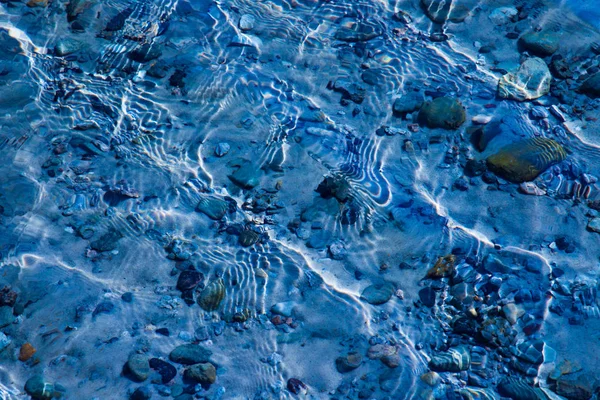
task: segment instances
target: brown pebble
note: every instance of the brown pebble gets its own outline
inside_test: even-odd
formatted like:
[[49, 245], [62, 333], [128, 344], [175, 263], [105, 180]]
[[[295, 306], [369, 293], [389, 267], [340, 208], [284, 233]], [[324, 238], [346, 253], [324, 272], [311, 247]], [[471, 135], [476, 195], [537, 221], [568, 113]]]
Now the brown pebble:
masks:
[[271, 319], [271, 322], [275, 325], [280, 325], [284, 323], [283, 319], [278, 314]]
[[18, 359], [24, 362], [28, 360], [35, 354], [36, 350], [30, 343], [26, 343], [21, 346]]

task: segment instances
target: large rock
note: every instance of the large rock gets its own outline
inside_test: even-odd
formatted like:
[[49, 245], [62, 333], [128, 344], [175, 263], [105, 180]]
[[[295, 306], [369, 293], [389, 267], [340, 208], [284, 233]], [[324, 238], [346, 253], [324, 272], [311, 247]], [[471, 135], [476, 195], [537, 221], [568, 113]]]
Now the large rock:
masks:
[[587, 78], [579, 88], [579, 92], [585, 94], [590, 97], [595, 98], [600, 97], [600, 73], [596, 73]]
[[508, 73], [501, 77], [498, 86], [498, 97], [520, 101], [530, 100], [538, 98], [548, 93], [550, 89], [550, 85], [552, 77], [546, 63], [540, 58], [534, 57], [526, 60], [520, 65], [516, 72]]
[[419, 124], [424, 125], [430, 128], [441, 128], [451, 130], [456, 129], [462, 125], [466, 119], [466, 114], [465, 109], [457, 99], [448, 97], [440, 97], [423, 105], [418, 114], [418, 120]]
[[213, 384], [216, 380], [216, 369], [214, 365], [210, 363], [201, 363], [190, 366], [186, 369], [184, 373], [185, 378], [200, 384]]
[[409, 113], [411, 113], [419, 109], [422, 105], [424, 101], [422, 94], [417, 92], [410, 92], [396, 99], [393, 104], [393, 112], [398, 115], [403, 116]]
[[463, 0], [421, 0], [421, 4], [428, 17], [433, 21], [437, 23], [445, 23], [446, 21], [457, 22], [462, 22], [468, 16], [473, 5], [471, 1]]
[[515, 183], [520, 183], [533, 180], [547, 169], [552, 166], [562, 161], [566, 158], [566, 152], [562, 146], [554, 140], [542, 137], [536, 137], [517, 142], [506, 146], [501, 149], [495, 154], [487, 158], [487, 165], [490, 170], [502, 178]]
[[177, 347], [170, 353], [169, 357], [171, 361], [182, 364], [188, 365], [208, 362], [211, 355], [212, 355], [212, 351], [203, 347], [199, 345], [191, 344], [185, 344]]
[[535, 32], [531, 31], [526, 33], [521, 36], [518, 43], [521, 49], [530, 52], [530, 53], [541, 57], [545, 57], [553, 54], [558, 50], [559, 44], [558, 36], [552, 32]]

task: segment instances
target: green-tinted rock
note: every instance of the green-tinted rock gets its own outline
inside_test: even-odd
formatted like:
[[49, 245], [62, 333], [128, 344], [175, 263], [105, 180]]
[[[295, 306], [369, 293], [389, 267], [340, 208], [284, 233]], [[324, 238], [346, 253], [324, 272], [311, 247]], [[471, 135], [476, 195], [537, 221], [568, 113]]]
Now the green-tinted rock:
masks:
[[526, 139], [506, 146], [493, 155], [487, 158], [487, 165], [490, 170], [500, 177], [512, 182], [519, 183], [533, 180], [548, 168], [562, 161], [566, 158], [566, 152], [562, 146], [554, 140], [541, 137]]
[[55, 394], [55, 389], [53, 384], [49, 383], [44, 380], [43, 376], [39, 375], [35, 375], [26, 381], [24, 389], [33, 399], [52, 399]]
[[216, 369], [214, 365], [210, 363], [200, 363], [191, 366], [186, 369], [184, 373], [184, 377], [197, 383], [204, 384], [213, 384], [216, 380]]
[[208, 362], [211, 355], [212, 355], [212, 351], [203, 347], [199, 345], [193, 344], [185, 344], [177, 347], [170, 353], [169, 357], [171, 361], [182, 364], [188, 365]]
[[363, 291], [360, 298], [366, 301], [370, 304], [376, 305], [380, 305], [385, 303], [390, 300], [391, 297], [395, 290], [394, 284], [387, 282], [379, 284], [374, 284], [369, 286]]
[[519, 67], [516, 72], [508, 73], [502, 76], [498, 84], [498, 97], [520, 101], [530, 100], [538, 98], [548, 93], [550, 89], [550, 85], [552, 77], [546, 64], [541, 58], [533, 57], [524, 61]]
[[537, 56], [545, 57], [553, 54], [558, 50], [559, 44], [558, 36], [552, 32], [535, 32], [528, 32], [522, 35], [519, 40], [519, 46], [523, 49]]
[[461, 103], [456, 99], [448, 97], [440, 97], [423, 105], [419, 112], [418, 117], [419, 124], [424, 125], [430, 128], [441, 128], [451, 130], [459, 128], [466, 121], [466, 114], [465, 109]]
[[145, 381], [150, 373], [149, 358], [142, 354], [134, 354], [130, 356], [126, 364], [126, 368], [127, 372], [132, 379], [139, 382]]
[[208, 285], [198, 296], [197, 301], [201, 308], [207, 311], [214, 311], [218, 309], [225, 296], [226, 291], [223, 279], [219, 278]]
[[223, 200], [219, 199], [215, 197], [205, 197], [200, 200], [195, 210], [206, 215], [210, 218], [214, 220], [219, 220], [223, 218], [226, 214], [229, 206], [227, 202]]

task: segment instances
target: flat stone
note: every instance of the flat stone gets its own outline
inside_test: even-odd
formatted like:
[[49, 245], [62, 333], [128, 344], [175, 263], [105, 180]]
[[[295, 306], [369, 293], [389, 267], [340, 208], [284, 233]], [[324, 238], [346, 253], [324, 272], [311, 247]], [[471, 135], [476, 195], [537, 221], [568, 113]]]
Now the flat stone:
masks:
[[132, 354], [129, 358], [126, 364], [126, 368], [129, 375], [133, 380], [140, 382], [145, 381], [150, 373], [149, 359], [146, 355], [140, 354]]
[[182, 364], [188, 365], [202, 363], [209, 361], [212, 351], [203, 347], [199, 345], [193, 344], [185, 344], [177, 347], [170, 353], [169, 357], [171, 361]]
[[458, 128], [466, 121], [466, 114], [465, 109], [463, 106], [457, 99], [449, 97], [439, 97], [425, 104], [421, 108], [418, 115], [418, 121], [420, 125], [423, 125], [433, 129], [438, 128], [453, 130]]
[[526, 33], [521, 36], [518, 43], [520, 47], [534, 55], [542, 57], [550, 56], [558, 50], [559, 44], [559, 38], [555, 33], [546, 31], [538, 32], [531, 31]]
[[371, 285], [364, 289], [361, 295], [361, 298], [370, 304], [376, 305], [380, 305], [385, 303], [389, 301], [395, 291], [395, 287], [392, 283], [386, 282], [384, 283]]
[[502, 76], [498, 84], [498, 96], [502, 98], [523, 101], [535, 99], [549, 93], [552, 77], [546, 64], [541, 58], [533, 57], [524, 61], [515, 72], [508, 73]]

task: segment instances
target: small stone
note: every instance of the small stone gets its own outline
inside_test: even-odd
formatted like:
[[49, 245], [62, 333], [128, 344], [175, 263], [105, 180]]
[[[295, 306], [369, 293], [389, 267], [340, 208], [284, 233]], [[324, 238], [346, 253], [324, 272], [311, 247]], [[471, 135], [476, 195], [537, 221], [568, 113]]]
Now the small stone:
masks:
[[147, 400], [151, 399], [152, 395], [150, 388], [146, 386], [143, 386], [138, 388], [134, 391], [130, 397], [130, 400]]
[[0, 332], [0, 351], [4, 350], [11, 342], [10, 338], [4, 334], [5, 333]]
[[465, 109], [461, 103], [456, 99], [448, 97], [439, 97], [425, 104], [421, 108], [418, 115], [418, 121], [420, 125], [423, 125], [433, 129], [438, 128], [453, 130], [458, 128], [466, 121], [466, 114]]
[[459, 346], [459, 347], [450, 349], [446, 352], [441, 353], [433, 357], [432, 358], [429, 363], [429, 367], [433, 370], [437, 371], [459, 372], [469, 369], [471, 360], [469, 349], [465, 346]]
[[401, 116], [411, 113], [421, 108], [424, 101], [423, 95], [417, 92], [410, 92], [396, 99], [393, 104], [393, 112]]
[[230, 150], [230, 146], [229, 144], [225, 142], [222, 142], [218, 144], [215, 149], [215, 155], [218, 157], [222, 157], [226, 155]]
[[200, 363], [192, 365], [185, 370], [184, 375], [185, 378], [201, 384], [213, 384], [216, 380], [217, 375], [215, 366], [211, 363], [207, 362], [208, 363]]
[[256, 21], [255, 17], [252, 15], [248, 14], [244, 14], [240, 19], [239, 24], [240, 29], [243, 31], [249, 31], [253, 29], [255, 25]]
[[456, 23], [464, 21], [468, 16], [473, 5], [472, 2], [464, 0], [455, 0], [451, 1], [443, 0], [421, 0], [421, 4], [427, 15], [432, 21], [441, 24], [447, 21], [455, 22]]
[[4, 286], [0, 291], [0, 306], [8, 306], [13, 307], [15, 304], [18, 296], [16, 292], [12, 290], [10, 286]]
[[587, 230], [593, 232], [600, 233], [600, 218], [593, 218], [588, 222], [587, 226]]
[[35, 354], [36, 350], [30, 343], [26, 343], [21, 346], [18, 359], [23, 362], [27, 361], [28, 360]]
[[124, 302], [129, 303], [131, 303], [133, 300], [133, 293], [131, 292], [126, 292], [122, 294], [121, 298]]
[[287, 382], [287, 388], [291, 393], [296, 394], [300, 394], [307, 391], [307, 387], [303, 382], [296, 378], [290, 378]]
[[595, 98], [600, 97], [600, 73], [595, 73], [585, 80], [581, 86], [579, 87], [578, 91], [590, 97]]
[[32, 398], [37, 399], [52, 399], [54, 395], [54, 385], [44, 380], [43, 376], [39, 375], [35, 375], [26, 381], [24, 389]]
[[3, 328], [13, 323], [15, 319], [14, 315], [13, 314], [13, 308], [9, 306], [4, 306], [0, 307], [0, 328]]
[[395, 291], [395, 286], [389, 282], [384, 283], [371, 285], [364, 289], [364, 290], [361, 294], [361, 298], [370, 304], [375, 305], [380, 305], [388, 302], [391, 298]]
[[433, 267], [427, 271], [425, 279], [438, 279], [451, 276], [455, 269], [456, 256], [452, 254], [443, 257], [439, 257]]
[[518, 14], [518, 10], [514, 7], [499, 7], [490, 12], [489, 18], [494, 24], [499, 26], [501, 25], [505, 25], [515, 18]]
[[433, 307], [435, 304], [436, 299], [436, 295], [435, 290], [434, 290], [430, 287], [426, 287], [421, 289], [418, 293], [420, 301], [427, 307]]
[[438, 385], [441, 381], [441, 377], [438, 373], [434, 371], [430, 371], [430, 372], [425, 373], [420, 377], [421, 381], [432, 387], [434, 387]]
[[362, 363], [362, 356], [357, 352], [351, 352], [344, 356], [338, 357], [336, 360], [336, 368], [340, 373], [344, 373], [349, 372], [359, 367]]
[[153, 358], [149, 360], [149, 365], [151, 369], [157, 372], [161, 377], [161, 383], [166, 384], [173, 380], [177, 374], [176, 368], [171, 364], [167, 362], [157, 358]]
[[555, 33], [546, 31], [538, 32], [532, 31], [522, 35], [520, 38], [518, 43], [521, 48], [537, 56], [544, 57], [552, 55], [558, 50], [559, 42], [559, 38]]
[[271, 307], [271, 312], [277, 314], [281, 315], [285, 317], [291, 317], [293, 313], [294, 308], [296, 307], [296, 303], [292, 301], [287, 301], [289, 302], [283, 302], [277, 303]]
[[56, 45], [54, 51], [57, 56], [62, 57], [76, 52], [80, 50], [83, 46], [82, 42], [75, 40], [66, 38], [64, 39], [60, 39]]
[[193, 344], [185, 344], [177, 347], [170, 353], [169, 357], [171, 361], [182, 364], [187, 365], [202, 363], [208, 362], [212, 353], [212, 351], [203, 347], [199, 345]]
[[204, 279], [204, 275], [201, 272], [193, 270], [185, 270], [179, 275], [177, 283], [176, 288], [182, 292], [194, 289]]
[[139, 382], [145, 381], [150, 373], [150, 369], [149, 360], [146, 355], [136, 353], [130, 356], [126, 364], [126, 373], [130, 376], [132, 380]]

